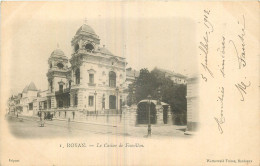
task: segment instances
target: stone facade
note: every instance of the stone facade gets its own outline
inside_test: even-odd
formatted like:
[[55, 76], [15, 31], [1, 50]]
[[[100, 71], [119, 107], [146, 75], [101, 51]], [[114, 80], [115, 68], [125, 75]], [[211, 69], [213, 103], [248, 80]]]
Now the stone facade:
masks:
[[89, 25], [83, 24], [76, 33], [71, 42], [73, 52], [70, 59], [67, 58], [62, 50], [58, 49], [54, 50], [51, 55], [48, 62], [49, 64], [49, 69], [47, 74], [49, 85], [47, 96], [48, 109], [52, 111], [62, 109], [70, 110], [100, 112], [113, 111], [117, 114], [125, 102], [127, 93], [123, 93], [127, 87], [126, 82], [126, 74], [125, 70], [126, 66], [126, 60], [122, 57], [113, 55], [105, 46], [100, 46], [100, 39]]
[[171, 79], [174, 83], [179, 84], [187, 84], [187, 77], [181, 74], [177, 73], [173, 71], [168, 70], [159, 68], [154, 68], [162, 72], [163, 74], [164, 72], [165, 77], [167, 77]]

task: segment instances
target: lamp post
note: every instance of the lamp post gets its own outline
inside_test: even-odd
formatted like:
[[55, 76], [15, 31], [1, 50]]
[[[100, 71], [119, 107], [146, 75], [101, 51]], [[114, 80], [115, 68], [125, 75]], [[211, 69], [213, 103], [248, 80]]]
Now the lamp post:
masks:
[[118, 115], [118, 96], [119, 88], [117, 86], [116, 91], [117, 96], [116, 99], [116, 109]]
[[159, 88], [157, 90], [158, 97], [157, 104], [160, 105], [161, 101], [161, 87], [159, 85]]
[[151, 99], [151, 95], [148, 95], [147, 99], [148, 97], [148, 135], [146, 136], [150, 137], [151, 135], [151, 126], [150, 117], [150, 113]]
[[97, 116], [96, 107], [96, 95], [97, 95], [96, 91], [94, 92], [95, 98], [95, 113]]
[[103, 94], [102, 99], [102, 110], [106, 109], [105, 108], [105, 94]]

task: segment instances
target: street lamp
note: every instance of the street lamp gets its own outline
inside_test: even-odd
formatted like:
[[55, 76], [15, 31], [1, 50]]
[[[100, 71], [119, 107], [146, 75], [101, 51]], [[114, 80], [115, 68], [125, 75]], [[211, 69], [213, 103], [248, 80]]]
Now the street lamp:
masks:
[[96, 107], [96, 95], [97, 95], [96, 91], [94, 92], [95, 98], [95, 113], [97, 116]]
[[147, 99], [148, 97], [148, 135], [146, 136], [150, 137], [151, 135], [151, 126], [150, 117], [150, 113], [151, 99], [151, 95], [148, 95]]
[[161, 87], [159, 85], [159, 88], [157, 90], [158, 97], [157, 104], [160, 105], [161, 99]]
[[117, 96], [116, 101], [116, 105], [117, 113], [118, 115], [118, 98], [119, 88], [117, 86], [116, 91]]
[[105, 94], [103, 94], [102, 101], [102, 110], [106, 109], [105, 108]]

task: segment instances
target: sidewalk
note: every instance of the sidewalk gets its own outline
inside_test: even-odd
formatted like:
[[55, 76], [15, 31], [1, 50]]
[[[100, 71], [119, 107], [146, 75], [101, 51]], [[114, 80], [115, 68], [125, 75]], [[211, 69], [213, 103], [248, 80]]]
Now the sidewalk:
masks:
[[[102, 123], [90, 122], [86, 121], [70, 120], [70, 123], [81, 124], [95, 125], [98, 129], [98, 126], [109, 127], [113, 127], [115, 132], [114, 134], [118, 135], [127, 136], [140, 137], [144, 137], [147, 135], [148, 131], [148, 126], [146, 125], [131, 125], [125, 124], [122, 122], [116, 125], [112, 124]], [[183, 137], [189, 137], [189, 135], [185, 135], [185, 132], [186, 126], [168, 125], [151, 125], [151, 135], [153, 138], [156, 137]], [[36, 121], [40, 121], [40, 118], [37, 116], [24, 116], [21, 115], [17, 118], [21, 119], [24, 119]], [[57, 121], [61, 121], [66, 122], [64, 125], [68, 124], [68, 119], [53, 118], [53, 122]], [[46, 124], [50, 120], [45, 120]]]
[[[117, 127], [117, 125], [110, 124], [104, 123], [91, 122], [80, 120], [70, 119], [70, 122], [79, 123], [91, 124], [98, 125], [108, 126]], [[18, 118], [29, 119], [31, 120], [40, 121], [40, 117], [36, 116], [29, 116], [19, 115]], [[68, 122], [68, 118], [64, 119], [65, 118], [53, 118], [52, 120], [64, 121]], [[13, 116], [11, 117], [15, 117], [17, 116]], [[44, 121], [48, 121], [50, 120], [46, 120]]]
[[[115, 125], [104, 123], [91, 122], [80, 120], [70, 119], [70, 122], [81, 123], [90, 124], [99, 125], [108, 126], [117, 127], [117, 125]], [[68, 119], [57, 118], [53, 118], [53, 120], [66, 121], [68, 122]]]
[[[186, 128], [186, 126], [182, 126], [170, 125], [163, 126], [151, 125], [151, 136], [154, 137], [172, 137], [176, 136], [181, 137], [187, 137], [187, 135], [184, 135], [184, 132]], [[144, 125], [140, 126], [120, 126], [117, 128], [127, 134], [126, 135], [139, 137], [143, 137], [147, 136], [148, 130], [148, 125]]]

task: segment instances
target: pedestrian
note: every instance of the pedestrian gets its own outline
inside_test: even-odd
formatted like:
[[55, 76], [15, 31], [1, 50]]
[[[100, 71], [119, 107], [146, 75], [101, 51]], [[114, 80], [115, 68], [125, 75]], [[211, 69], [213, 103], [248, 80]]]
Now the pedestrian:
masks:
[[41, 111], [40, 122], [40, 126], [43, 127], [44, 127], [44, 115]]

